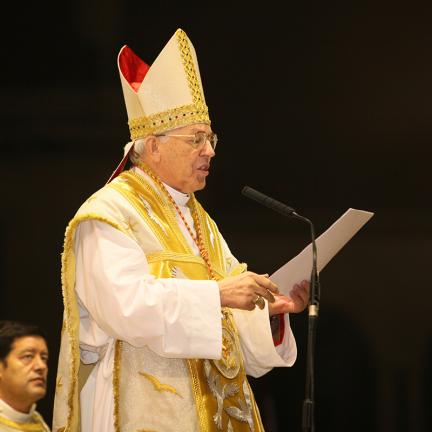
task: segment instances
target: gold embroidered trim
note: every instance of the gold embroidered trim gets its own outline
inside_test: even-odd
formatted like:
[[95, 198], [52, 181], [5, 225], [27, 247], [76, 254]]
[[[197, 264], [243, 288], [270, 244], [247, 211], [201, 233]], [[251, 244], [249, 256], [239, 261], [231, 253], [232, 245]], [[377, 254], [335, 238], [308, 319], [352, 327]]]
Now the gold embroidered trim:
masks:
[[157, 134], [170, 129], [174, 129], [180, 127], [195, 123], [201, 123], [210, 124], [208, 109], [206, 105], [198, 106], [194, 104], [186, 105], [148, 116], [139, 117], [129, 120], [128, 122], [131, 140], [133, 141], [153, 134]]
[[114, 404], [114, 428], [115, 432], [120, 432], [120, 395], [119, 397], [120, 390], [119, 385], [120, 387], [120, 378], [121, 358], [121, 354], [122, 342], [116, 339], [115, 346], [114, 360], [113, 373], [113, 382]]
[[220, 275], [224, 273], [221, 269], [223, 269], [224, 265], [222, 249], [220, 242], [215, 240], [211, 242], [210, 238], [211, 234], [214, 237], [219, 238], [218, 234], [218, 230], [214, 222], [206, 213], [193, 194], [191, 194], [190, 203], [190, 207], [192, 212], [196, 211], [199, 223], [203, 232], [203, 239], [206, 250], [210, 252], [210, 256], [212, 256], [212, 261], [215, 272], [216, 270]]
[[33, 415], [33, 419], [38, 421], [40, 423], [21, 423], [15, 422], [4, 417], [0, 416], [0, 424], [2, 424], [9, 427], [17, 429], [19, 431], [44, 432], [48, 430], [45, 426], [40, 420], [37, 416]]
[[194, 360], [190, 359], [186, 361], [188, 366], [190, 379], [191, 380], [192, 390], [194, 397], [197, 415], [200, 425], [200, 432], [210, 432], [209, 427], [211, 415], [206, 408], [205, 402], [202, 396], [203, 392], [202, 393], [201, 386], [198, 371], [199, 360]]
[[187, 37], [184, 31], [178, 28], [176, 35], [179, 47], [180, 53], [188, 83], [191, 92], [193, 103], [201, 110], [206, 108], [204, 103], [204, 99], [201, 86], [198, 78], [190, 48], [190, 45]]
[[108, 219], [95, 214], [88, 213], [83, 215], [78, 216], [71, 220], [67, 227], [65, 232], [64, 247], [62, 255], [62, 269], [61, 273], [62, 287], [62, 291], [64, 306], [64, 327], [70, 344], [67, 351], [72, 358], [62, 358], [62, 361], [66, 362], [70, 365], [69, 372], [69, 380], [67, 392], [67, 399], [68, 409], [66, 429], [74, 430], [78, 428], [79, 416], [79, 407], [77, 386], [80, 357], [79, 348], [79, 312], [74, 290], [75, 286], [75, 259], [73, 249], [73, 239], [76, 228], [80, 222], [90, 219], [94, 219], [109, 224], [118, 230], [123, 231], [116, 223]]
[[156, 252], [147, 254], [146, 256], [148, 263], [152, 263], [167, 260], [186, 262], [197, 264], [205, 265], [201, 257], [194, 255], [178, 253], [166, 251], [162, 251], [160, 252]]
[[247, 272], [247, 264], [245, 263], [239, 263], [234, 267], [230, 273], [230, 276], [235, 276], [245, 272], [246, 270]]
[[[199, 278], [205, 279], [209, 275], [205, 275], [208, 271], [207, 267], [203, 259], [195, 255], [181, 254], [171, 252], [163, 251], [161, 252], [156, 252], [146, 255], [147, 260], [149, 264], [153, 264], [161, 262], [181, 263], [190, 264], [196, 264], [201, 266], [205, 273]], [[226, 277], [226, 273], [221, 271], [217, 268], [214, 268], [213, 270], [216, 276], [217, 281], [218, 280]]]
[[170, 392], [180, 397], [180, 399], [184, 397], [172, 386], [168, 384], [165, 384], [161, 382], [154, 376], [144, 372], [139, 372], [139, 374], [145, 378], [149, 381], [150, 381], [156, 391], [160, 392], [167, 391], [165, 392]]

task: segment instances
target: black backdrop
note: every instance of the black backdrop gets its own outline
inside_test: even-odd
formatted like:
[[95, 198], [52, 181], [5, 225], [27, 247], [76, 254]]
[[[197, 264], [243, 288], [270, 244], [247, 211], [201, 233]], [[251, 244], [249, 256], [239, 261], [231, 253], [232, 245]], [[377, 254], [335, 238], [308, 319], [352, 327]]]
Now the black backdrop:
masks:
[[[62, 310], [60, 256], [65, 226], [85, 197], [103, 185], [121, 157], [123, 145], [128, 141], [126, 116], [116, 64], [117, 52], [125, 42], [150, 63], [179, 26], [185, 30], [196, 48], [213, 126], [221, 138], [207, 188], [197, 195], [218, 223], [233, 252], [254, 271], [271, 273], [310, 242], [307, 227], [260, 207], [239, 194], [246, 184], [292, 206], [314, 221], [318, 235], [349, 207], [373, 211], [376, 215], [321, 272], [321, 308], [318, 326], [316, 364], [316, 426], [318, 431], [423, 431], [432, 429], [430, 409], [432, 376], [428, 368], [432, 359], [431, 289], [429, 268], [431, 239], [430, 208], [432, 121], [431, 9], [364, 4], [360, 6], [325, 3], [312, 10], [269, 2], [253, 7], [236, 3], [212, 5], [186, 3], [97, 0], [43, 6], [39, 3], [10, 5], [11, 11], [3, 16], [1, 93], [2, 143], [1, 171], [3, 188], [0, 233], [0, 317], [35, 321], [47, 331], [51, 353], [49, 393], [38, 406], [49, 422], [51, 417]], [[291, 316], [300, 354], [293, 368], [274, 370], [261, 379], [252, 381], [268, 431], [301, 430], [301, 407], [304, 391], [307, 314]]]

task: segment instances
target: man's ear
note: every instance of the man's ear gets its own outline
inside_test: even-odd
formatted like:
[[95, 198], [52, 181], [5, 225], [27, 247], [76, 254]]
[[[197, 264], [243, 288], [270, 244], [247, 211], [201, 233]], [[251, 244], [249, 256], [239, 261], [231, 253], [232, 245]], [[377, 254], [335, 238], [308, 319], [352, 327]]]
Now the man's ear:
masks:
[[150, 159], [154, 162], [159, 162], [161, 156], [159, 147], [160, 143], [156, 136], [150, 136], [148, 138], [147, 136], [146, 147], [147, 153]]

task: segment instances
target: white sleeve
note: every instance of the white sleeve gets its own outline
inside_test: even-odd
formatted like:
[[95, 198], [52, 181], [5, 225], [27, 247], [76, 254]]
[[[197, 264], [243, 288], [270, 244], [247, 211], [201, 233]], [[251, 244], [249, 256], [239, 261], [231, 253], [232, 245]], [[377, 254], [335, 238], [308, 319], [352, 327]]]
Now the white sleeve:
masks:
[[297, 353], [297, 346], [289, 322], [288, 314], [284, 315], [285, 326], [283, 339], [280, 345], [275, 347], [271, 331], [267, 300], [266, 307], [262, 310], [257, 307], [252, 311], [248, 311], [236, 309], [232, 310], [239, 334], [242, 351], [244, 356], [246, 373], [254, 377], [259, 377], [270, 371], [274, 367], [287, 367], [292, 366], [296, 359]]
[[81, 327], [80, 332], [87, 333], [87, 340], [98, 339], [93, 335], [98, 331], [103, 331], [108, 337], [123, 340], [137, 347], [147, 346], [161, 356], [177, 358], [220, 358], [222, 342], [221, 329], [221, 310], [219, 288], [215, 281], [179, 279], [159, 279], [149, 274], [148, 262], [141, 248], [129, 237], [107, 224], [93, 220], [80, 222], [75, 235], [76, 277], [76, 289], [80, 303], [89, 313], [90, 325]]

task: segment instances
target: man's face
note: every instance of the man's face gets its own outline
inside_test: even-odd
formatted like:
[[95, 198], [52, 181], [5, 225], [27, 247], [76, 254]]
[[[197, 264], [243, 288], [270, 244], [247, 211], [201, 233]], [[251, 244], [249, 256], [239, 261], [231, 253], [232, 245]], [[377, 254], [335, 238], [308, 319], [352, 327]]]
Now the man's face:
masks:
[[42, 337], [36, 336], [25, 336], [15, 339], [11, 350], [4, 360], [0, 362], [0, 398], [16, 409], [28, 411], [33, 403], [45, 396], [46, 391], [48, 352], [47, 346], [45, 341]]
[[206, 178], [209, 173], [210, 160], [216, 154], [208, 141], [200, 148], [194, 148], [191, 144], [194, 138], [168, 136], [171, 134], [179, 134], [194, 135], [196, 132], [201, 131], [211, 134], [211, 127], [205, 124], [195, 124], [172, 130], [167, 132], [165, 137], [157, 138], [160, 142], [159, 148], [161, 157], [157, 169], [157, 173], [164, 182], [175, 189], [185, 193], [190, 193], [204, 188], [206, 184]]

